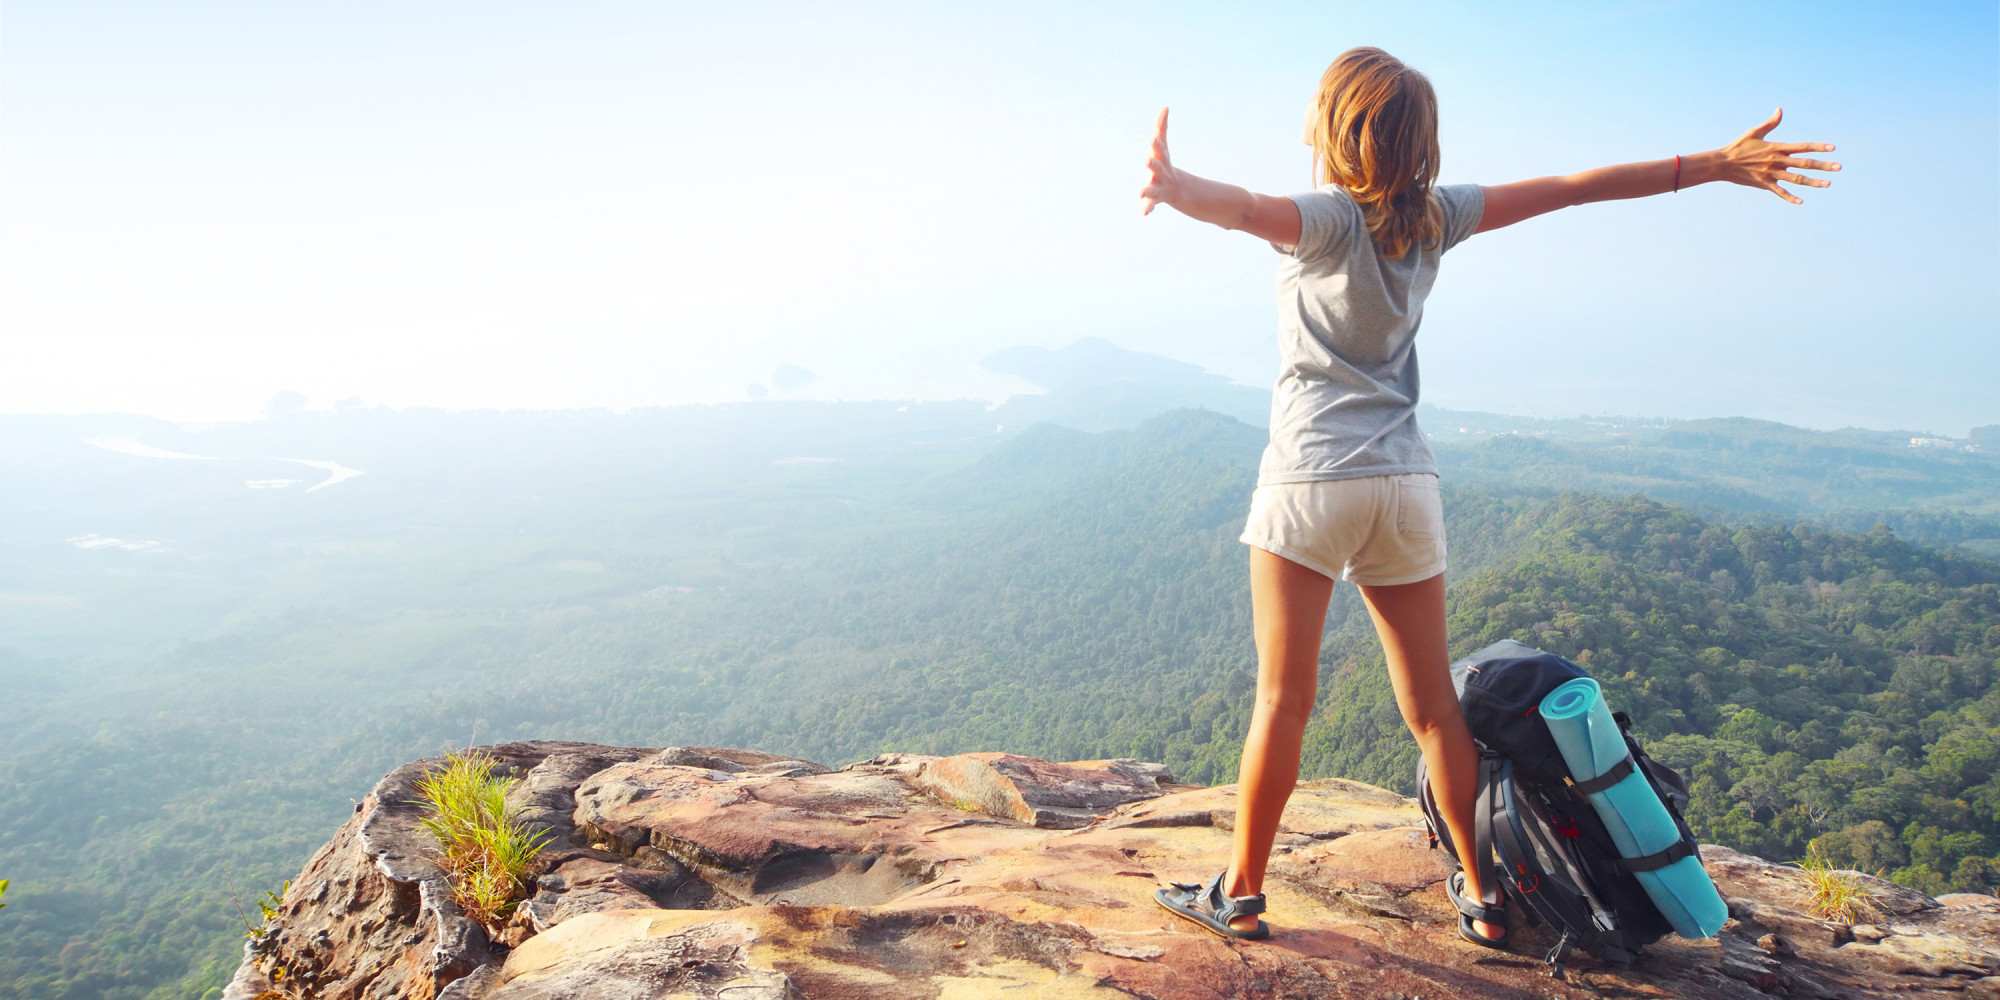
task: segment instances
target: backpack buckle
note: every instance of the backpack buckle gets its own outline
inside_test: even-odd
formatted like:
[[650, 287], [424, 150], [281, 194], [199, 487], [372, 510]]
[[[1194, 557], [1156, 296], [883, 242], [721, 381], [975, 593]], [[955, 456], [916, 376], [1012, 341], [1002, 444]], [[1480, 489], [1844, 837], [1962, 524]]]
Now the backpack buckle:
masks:
[[1517, 864], [1515, 873], [1508, 876], [1509, 881], [1523, 894], [1532, 894], [1539, 889], [1539, 873], [1529, 872], [1525, 866]]

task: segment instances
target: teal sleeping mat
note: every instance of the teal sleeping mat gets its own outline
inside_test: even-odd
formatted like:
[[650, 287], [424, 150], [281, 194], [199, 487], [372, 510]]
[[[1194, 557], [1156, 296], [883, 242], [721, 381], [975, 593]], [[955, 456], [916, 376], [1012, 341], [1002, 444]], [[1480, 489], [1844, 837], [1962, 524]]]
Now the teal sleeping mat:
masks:
[[[1602, 696], [1599, 684], [1591, 678], [1578, 678], [1560, 685], [1542, 700], [1539, 710], [1576, 782], [1596, 779], [1628, 756], [1625, 740]], [[1678, 825], [1642, 773], [1635, 771], [1607, 789], [1586, 796], [1624, 858], [1638, 859], [1666, 850], [1681, 839]], [[1657, 870], [1634, 873], [1638, 881], [1678, 934], [1686, 938], [1713, 937], [1728, 919], [1727, 907], [1697, 856], [1682, 858]]]

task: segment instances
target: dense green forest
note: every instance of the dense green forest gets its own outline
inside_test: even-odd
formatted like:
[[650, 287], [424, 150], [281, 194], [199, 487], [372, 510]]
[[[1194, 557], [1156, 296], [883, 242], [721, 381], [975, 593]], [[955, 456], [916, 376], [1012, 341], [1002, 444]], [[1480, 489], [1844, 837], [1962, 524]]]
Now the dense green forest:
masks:
[[[976, 407], [903, 432], [884, 406], [867, 412], [865, 435], [779, 426], [780, 444], [617, 455], [595, 473], [559, 433], [516, 435], [484, 490], [431, 488], [429, 508], [396, 497], [380, 454], [345, 516], [264, 527], [241, 509], [204, 558], [62, 550], [37, 573], [91, 587], [68, 633], [47, 617], [0, 659], [11, 692], [0, 772], [0, 877], [13, 879], [0, 920], [0, 998], [212, 997], [235, 965], [242, 928], [236, 908], [293, 873], [383, 771], [448, 746], [526, 737], [759, 747], [840, 764], [879, 752], [999, 749], [1060, 759], [1121, 755], [1164, 761], [1188, 781], [1231, 781], [1249, 708], [1254, 666], [1240, 529], [1263, 432], [1214, 413], [1175, 412], [1132, 430], [1090, 434], [1044, 425], [995, 441]], [[2000, 480], [1989, 455], [1904, 457], [1889, 444], [1749, 426], [1736, 438], [1673, 438], [1658, 446], [1499, 433], [1445, 445], [1452, 643], [1459, 654], [1508, 636], [1582, 661], [1635, 717], [1658, 757], [1695, 775], [1694, 822], [1702, 838], [1786, 860], [1816, 838], [1833, 857], [1929, 890], [1993, 887], [2000, 858], [2000, 566], [1950, 542], [1981, 538]], [[1320, 713], [1308, 734], [1306, 769], [1409, 789], [1414, 749], [1389, 698], [1378, 652], [1352, 588], [1340, 588], [1330, 617]], [[179, 618], [198, 623], [143, 654], [86, 656], [84, 638], [154, 588], [178, 588]], [[1650, 481], [1679, 484], [1674, 506], [1618, 476], [1633, 447], [1650, 456]]]
[[[1831, 859], [1929, 891], [1991, 891], [2000, 846], [2000, 567], [1978, 559], [1902, 543], [1884, 528], [1859, 535], [1802, 528], [1721, 526], [1639, 497], [1612, 499], [1569, 496], [1529, 512], [1537, 528], [1511, 564], [1461, 581], [1452, 592], [1450, 629], [1460, 653], [1509, 637], [1572, 658], [1594, 672], [1612, 703], [1630, 711], [1656, 757], [1695, 776], [1690, 823], [1704, 840], [1779, 859], [1800, 858], [1815, 837]], [[1387, 691], [1375, 651], [1328, 666], [1335, 691], [1313, 751], [1318, 769], [1405, 788], [1414, 750], [1395, 715], [1380, 708]]]

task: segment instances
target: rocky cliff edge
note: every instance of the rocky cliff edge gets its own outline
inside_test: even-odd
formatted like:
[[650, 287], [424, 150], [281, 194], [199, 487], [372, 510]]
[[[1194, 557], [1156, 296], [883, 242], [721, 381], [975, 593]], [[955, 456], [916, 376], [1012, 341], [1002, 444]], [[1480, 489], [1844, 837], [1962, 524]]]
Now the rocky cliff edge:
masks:
[[724, 998], [736, 1000], [943, 1000], [988, 997], [1097, 998], [1672, 998], [2000, 996], [2000, 898], [1927, 896], [1883, 882], [1874, 923], [1850, 926], [1809, 917], [1799, 871], [1709, 845], [1701, 853], [1733, 916], [1718, 940], [1659, 940], [1627, 971], [1575, 957], [1559, 981], [1541, 960], [1554, 936], [1515, 917], [1512, 954], [1461, 943], [1441, 886], [1452, 865], [1428, 844], [1411, 799], [1339, 778], [1302, 783], [1287, 812], [1267, 885], [1274, 936], [1266, 942], [1224, 942], [1156, 908], [1150, 894], [1162, 881], [1202, 878], [1225, 866], [1235, 788], [1178, 785], [1161, 765], [1125, 760], [1055, 763], [1004, 754], [886, 755], [838, 769], [759, 752], [711, 748], [644, 749], [527, 741], [485, 749], [518, 778], [509, 805], [551, 836], [532, 895], [504, 927], [471, 922], [453, 904], [419, 820], [414, 783], [442, 761], [418, 760], [389, 773], [291, 884], [278, 915], [251, 943], [226, 1000], [389, 1000]]

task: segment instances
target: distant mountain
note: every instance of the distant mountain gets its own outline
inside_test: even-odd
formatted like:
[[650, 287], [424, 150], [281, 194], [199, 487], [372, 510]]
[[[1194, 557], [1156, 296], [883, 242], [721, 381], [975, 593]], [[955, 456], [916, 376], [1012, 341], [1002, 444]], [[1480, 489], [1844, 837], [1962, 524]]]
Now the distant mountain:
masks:
[[[1424, 403], [1417, 415], [1449, 481], [1547, 497], [1570, 489], [1616, 495], [1635, 492], [1690, 506], [1718, 517], [1813, 518], [1833, 527], [1864, 531], [1881, 522], [1910, 538], [2000, 557], [2000, 446], [1953, 441], [1918, 431], [1810, 430], [1748, 418], [1689, 420], [1624, 417], [1537, 418], [1454, 410]], [[1271, 394], [1265, 388], [1239, 385], [1197, 366], [1087, 338], [1063, 349], [1013, 347], [983, 359], [983, 367], [1045, 387], [1044, 394], [1016, 396], [994, 410], [994, 418], [1008, 432], [1042, 421], [1084, 431], [1126, 429], [1170, 410], [1193, 407], [1228, 415], [1254, 427], [1267, 425]]]
[[1100, 338], [1086, 338], [1060, 350], [1022, 345], [997, 352], [980, 361], [986, 369], [1020, 378], [1045, 389], [1045, 394], [1015, 396], [996, 409], [995, 417], [1014, 428], [1045, 421], [1087, 432], [1128, 428], [1166, 411], [1193, 407], [1211, 410], [1257, 427], [1268, 424], [1271, 395], [1267, 389], [1240, 385], [1195, 365], [1118, 347]]

